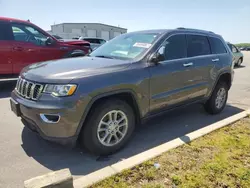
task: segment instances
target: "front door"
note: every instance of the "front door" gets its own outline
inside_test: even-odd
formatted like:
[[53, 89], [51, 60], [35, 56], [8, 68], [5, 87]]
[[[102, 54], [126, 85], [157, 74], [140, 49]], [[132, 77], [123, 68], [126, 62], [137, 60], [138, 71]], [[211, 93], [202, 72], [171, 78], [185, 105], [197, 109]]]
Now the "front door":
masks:
[[62, 58], [65, 52], [65, 51], [60, 49], [60, 47], [55, 44], [48, 45], [46, 42], [48, 36], [33, 26], [27, 24], [13, 23], [11, 24], [14, 37], [14, 41], [12, 51], [12, 57], [13, 71], [14, 73], [18, 73], [26, 66], [30, 64], [45, 61]]
[[150, 71], [151, 75], [150, 84], [151, 99], [150, 104], [150, 111], [153, 113], [165, 108], [171, 107], [182, 104], [188, 101], [192, 91], [193, 80], [195, 76], [193, 72], [194, 68], [193, 66], [193, 62], [190, 62], [187, 57], [186, 37], [183, 33], [169, 37], [163, 44], [157, 52], [163, 57], [162, 60], [155, 65], [150, 67]]

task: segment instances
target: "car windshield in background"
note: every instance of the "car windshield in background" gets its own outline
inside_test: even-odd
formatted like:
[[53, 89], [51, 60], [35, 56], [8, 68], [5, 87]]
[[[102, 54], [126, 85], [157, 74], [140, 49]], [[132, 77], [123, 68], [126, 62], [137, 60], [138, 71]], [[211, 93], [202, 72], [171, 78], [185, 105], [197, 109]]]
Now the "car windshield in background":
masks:
[[116, 59], [129, 60], [134, 59], [144, 54], [151, 46], [158, 37], [160, 35], [157, 33], [132, 33], [128, 34], [125, 34], [115, 38], [112, 40], [104, 44], [100, 47], [91, 53], [90, 56], [93, 57], [112, 58]]

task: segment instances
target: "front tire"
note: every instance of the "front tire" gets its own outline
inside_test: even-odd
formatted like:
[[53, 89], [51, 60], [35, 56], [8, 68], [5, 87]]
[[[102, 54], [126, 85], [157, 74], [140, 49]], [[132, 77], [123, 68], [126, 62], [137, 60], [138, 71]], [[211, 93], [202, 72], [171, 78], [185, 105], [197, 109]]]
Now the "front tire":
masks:
[[216, 86], [212, 94], [209, 99], [205, 104], [204, 106], [206, 111], [211, 114], [217, 114], [221, 112], [224, 109], [227, 102], [228, 94], [228, 89], [229, 91], [228, 85], [224, 82], [219, 82]]
[[113, 153], [117, 151], [123, 147], [129, 140], [134, 130], [135, 126], [135, 117], [132, 108], [126, 102], [116, 99], [111, 99], [113, 100], [108, 100], [98, 105], [91, 110], [90, 115], [81, 133], [80, 138], [81, 144], [88, 150], [92, 153], [96, 155], [108, 155]]

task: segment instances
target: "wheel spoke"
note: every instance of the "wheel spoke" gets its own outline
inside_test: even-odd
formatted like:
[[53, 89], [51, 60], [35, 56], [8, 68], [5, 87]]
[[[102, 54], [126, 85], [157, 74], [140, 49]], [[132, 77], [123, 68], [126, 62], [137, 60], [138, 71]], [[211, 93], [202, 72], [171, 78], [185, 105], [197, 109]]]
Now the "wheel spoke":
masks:
[[127, 125], [127, 123], [126, 122], [121, 124], [117, 127], [120, 128]]
[[106, 139], [106, 138], [111, 134], [107, 133], [106, 133], [104, 137], [101, 139], [103, 143]]
[[105, 128], [100, 128], [99, 127], [98, 132], [104, 132], [105, 131], [106, 133], [107, 129]]
[[111, 140], [113, 136], [114, 135], [109, 134], [109, 136], [107, 140], [107, 142], [109, 145]]
[[119, 133], [122, 137], [124, 134], [119, 130], [116, 132]]
[[110, 126], [109, 125], [107, 122], [101, 121], [101, 124], [106, 126]]
[[115, 139], [115, 142], [118, 142], [119, 140], [119, 139], [116, 133], [113, 135]]
[[118, 111], [114, 112], [114, 119], [112, 120], [116, 121], [118, 116], [118, 112], [116, 112]]
[[122, 116], [118, 121], [118, 125], [119, 124], [126, 118]]
[[109, 122], [112, 121], [113, 121], [112, 116], [112, 112], [109, 112], [108, 117], [109, 115]]

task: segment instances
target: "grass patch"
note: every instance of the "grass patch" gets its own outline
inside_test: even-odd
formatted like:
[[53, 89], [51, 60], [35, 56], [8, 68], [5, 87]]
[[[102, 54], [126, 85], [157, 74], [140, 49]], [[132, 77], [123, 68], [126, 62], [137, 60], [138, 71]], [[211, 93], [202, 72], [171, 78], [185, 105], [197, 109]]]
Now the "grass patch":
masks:
[[[160, 156], [119, 174], [111, 177], [91, 187], [104, 188], [122, 188], [131, 187], [154, 188], [173, 187], [184, 188], [217, 187], [224, 188], [235, 187], [250, 188], [250, 118], [246, 118], [239, 121], [234, 124], [221, 129], [196, 140], [190, 143], [169, 151]], [[160, 163], [160, 168], [156, 169], [153, 163]]]

